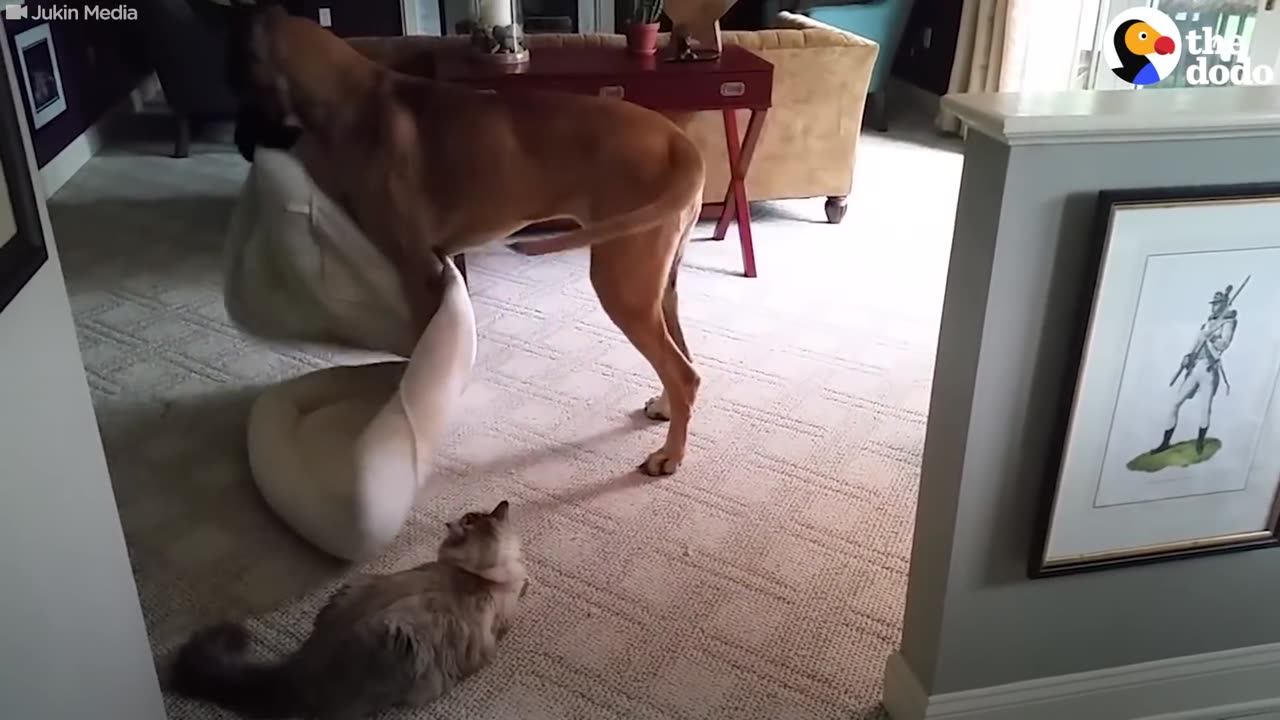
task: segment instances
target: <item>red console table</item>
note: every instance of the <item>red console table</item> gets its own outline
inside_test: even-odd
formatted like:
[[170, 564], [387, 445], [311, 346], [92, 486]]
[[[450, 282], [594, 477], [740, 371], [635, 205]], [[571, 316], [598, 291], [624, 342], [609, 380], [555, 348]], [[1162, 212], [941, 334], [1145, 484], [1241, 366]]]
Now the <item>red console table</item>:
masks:
[[[739, 46], [726, 45], [717, 61], [673, 62], [657, 56], [636, 57], [619, 48], [587, 47], [532, 48], [530, 61], [517, 71], [471, 61], [464, 53], [445, 53], [435, 60], [435, 79], [498, 92], [509, 89], [558, 91], [619, 98], [668, 114], [702, 111], [721, 111], [723, 118], [730, 170], [730, 182], [714, 237], [723, 241], [731, 221], [737, 219], [745, 276], [756, 277], [750, 214], [744, 181], [772, 99], [773, 64]], [[736, 110], [750, 110], [750, 120], [740, 143]]]

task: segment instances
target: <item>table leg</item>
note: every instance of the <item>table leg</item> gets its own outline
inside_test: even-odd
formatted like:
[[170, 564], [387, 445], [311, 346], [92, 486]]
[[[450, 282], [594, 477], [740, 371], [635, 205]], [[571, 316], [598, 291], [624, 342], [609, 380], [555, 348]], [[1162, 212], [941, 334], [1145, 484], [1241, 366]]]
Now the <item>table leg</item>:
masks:
[[713, 236], [717, 240], [723, 240], [727, 233], [729, 222], [736, 217], [742, 252], [745, 277], [757, 277], [750, 220], [750, 210], [745, 189], [745, 181], [766, 116], [767, 110], [752, 110], [744, 138], [739, 145], [736, 112], [732, 110], [724, 110], [723, 115], [730, 171], [730, 180], [721, 215]]

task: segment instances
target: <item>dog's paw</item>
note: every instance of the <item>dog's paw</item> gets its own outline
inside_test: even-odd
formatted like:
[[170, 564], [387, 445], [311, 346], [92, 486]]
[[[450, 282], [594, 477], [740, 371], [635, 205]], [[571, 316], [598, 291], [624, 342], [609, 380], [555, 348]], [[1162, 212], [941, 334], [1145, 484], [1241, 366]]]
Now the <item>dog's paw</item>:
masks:
[[664, 448], [650, 454], [644, 463], [638, 467], [645, 475], [652, 477], [668, 476], [674, 474], [680, 466], [680, 461]]
[[654, 397], [647, 401], [644, 407], [644, 413], [647, 418], [657, 421], [669, 421], [671, 416], [670, 413], [670, 404], [665, 391], [658, 396]]

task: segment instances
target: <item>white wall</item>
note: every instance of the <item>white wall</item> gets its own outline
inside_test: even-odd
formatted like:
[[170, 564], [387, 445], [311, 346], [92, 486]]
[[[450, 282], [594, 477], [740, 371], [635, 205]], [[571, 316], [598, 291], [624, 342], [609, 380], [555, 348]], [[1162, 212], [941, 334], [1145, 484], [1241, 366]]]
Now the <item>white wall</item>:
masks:
[[164, 712], [73, 327], [68, 303], [56, 258], [52, 258], [0, 315], [0, 716], [11, 720], [124, 718], [143, 720], [164, 718]]
[[[9, 720], [161, 720], [165, 715], [85, 376], [70, 309], [44, 203], [40, 215], [51, 257], [0, 315], [0, 717]], [[23, 134], [31, 176], [38, 178], [28, 132]]]

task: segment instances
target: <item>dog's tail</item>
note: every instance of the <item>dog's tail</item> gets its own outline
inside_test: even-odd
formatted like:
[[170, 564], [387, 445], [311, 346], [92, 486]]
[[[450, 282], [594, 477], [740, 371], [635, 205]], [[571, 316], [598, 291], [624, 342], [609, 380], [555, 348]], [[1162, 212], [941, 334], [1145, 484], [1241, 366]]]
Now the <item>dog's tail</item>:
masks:
[[172, 670], [171, 685], [174, 691], [187, 697], [208, 701], [246, 717], [265, 720], [295, 717], [305, 709], [301, 694], [292, 680], [285, 663], [255, 663], [244, 658], [249, 642], [249, 632], [241, 625], [223, 623], [198, 632], [180, 649]]
[[700, 200], [705, 180], [704, 161], [696, 145], [681, 132], [670, 150], [672, 161], [672, 177], [678, 179], [654, 202], [631, 211], [586, 227], [549, 238], [514, 242], [507, 246], [523, 255], [541, 255], [592, 246], [621, 236], [633, 234], [649, 229], [685, 211], [696, 198]]

